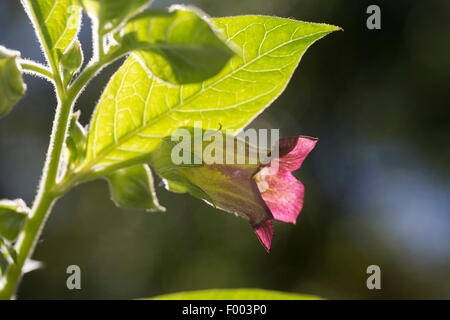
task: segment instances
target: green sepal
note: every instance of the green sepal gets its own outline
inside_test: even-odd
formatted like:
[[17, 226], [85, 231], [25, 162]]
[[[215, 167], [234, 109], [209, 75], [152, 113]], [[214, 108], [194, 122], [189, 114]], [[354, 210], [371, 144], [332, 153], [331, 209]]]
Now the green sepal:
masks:
[[[259, 193], [254, 177], [261, 164], [259, 156], [268, 156], [269, 150], [263, 149], [259, 150], [242, 139], [238, 137], [228, 135], [216, 130], [203, 130], [199, 128], [183, 128], [179, 131], [185, 133], [178, 135], [184, 138], [179, 141], [172, 141], [172, 137], [165, 137], [158, 147], [150, 154], [149, 162], [155, 172], [163, 178], [167, 189], [174, 192], [187, 192], [196, 197], [205, 201], [215, 207], [249, 219], [252, 224], [257, 224], [269, 217], [268, 210]], [[188, 161], [177, 164], [178, 160], [174, 161], [174, 156], [178, 155], [178, 149], [174, 149], [177, 145], [181, 146], [186, 157], [180, 157]], [[227, 162], [227, 155], [233, 155], [233, 161]], [[232, 141], [232, 144], [228, 144], [227, 140]], [[237, 158], [241, 159], [238, 164]]]
[[110, 188], [111, 196], [113, 201], [118, 207], [127, 208], [133, 208], [144, 209], [148, 211], [165, 211], [166, 209], [159, 204], [155, 191], [153, 177], [150, 168], [146, 165], [136, 165], [115, 171], [106, 177]]

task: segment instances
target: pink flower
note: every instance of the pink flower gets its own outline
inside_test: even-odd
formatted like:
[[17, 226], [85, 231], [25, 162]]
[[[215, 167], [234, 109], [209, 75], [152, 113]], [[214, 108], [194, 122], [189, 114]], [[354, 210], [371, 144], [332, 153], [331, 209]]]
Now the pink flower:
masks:
[[[265, 204], [268, 208], [274, 220], [290, 223], [296, 223], [296, 219], [303, 207], [304, 195], [304, 187], [302, 183], [296, 179], [292, 172], [300, 168], [304, 160], [317, 143], [317, 139], [303, 136], [289, 137], [280, 139], [278, 143], [279, 151], [279, 157], [273, 160], [267, 165], [262, 167], [253, 177], [263, 200]], [[269, 251], [270, 250], [273, 233], [272, 219], [267, 219], [252, 226], [265, 248]]]
[[[163, 178], [168, 189], [175, 192], [187, 192], [222, 210], [233, 213], [248, 220], [267, 251], [270, 249], [273, 233], [272, 220], [294, 223], [303, 206], [304, 194], [304, 185], [296, 179], [292, 172], [299, 168], [306, 157], [316, 144], [317, 139], [303, 136], [282, 138], [278, 142], [278, 156], [265, 165], [258, 162], [254, 164], [239, 164], [222, 162], [209, 164], [205, 161], [196, 165], [174, 165], [170, 159], [173, 144], [167, 141], [161, 144], [159, 148], [153, 152], [150, 163], [159, 175]], [[247, 145], [246, 153], [250, 153], [251, 146]]]

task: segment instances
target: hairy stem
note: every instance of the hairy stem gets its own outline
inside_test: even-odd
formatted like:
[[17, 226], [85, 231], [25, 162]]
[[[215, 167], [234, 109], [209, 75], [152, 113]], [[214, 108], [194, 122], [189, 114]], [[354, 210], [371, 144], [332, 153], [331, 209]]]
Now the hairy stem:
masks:
[[[51, 78], [55, 85], [58, 101], [55, 117], [53, 124], [51, 137], [38, 191], [35, 199], [28, 219], [24, 229], [21, 233], [15, 246], [17, 254], [17, 263], [10, 266], [5, 277], [5, 282], [3, 287], [0, 291], [0, 299], [12, 299], [22, 275], [22, 270], [25, 263], [30, 258], [41, 233], [44, 223], [48, 216], [51, 208], [59, 195], [55, 192], [55, 187], [57, 183], [57, 176], [60, 165], [61, 157], [68, 126], [73, 103], [76, 95], [72, 94], [67, 95], [65, 86], [63, 85], [58, 66], [51, 57], [50, 50], [45, 41], [41, 41], [43, 45], [45, 53], [51, 69], [51, 72], [45, 67], [26, 61], [21, 61], [21, 64], [24, 69], [33, 71]], [[44, 39], [42, 31], [38, 25], [36, 15], [29, 0], [24, 2], [26, 10], [29, 10], [29, 16], [34, 26], [39, 39]]]
[[57, 184], [57, 175], [61, 160], [62, 152], [74, 98], [73, 96], [61, 96], [59, 100], [53, 125], [51, 138], [39, 189], [25, 227], [20, 236], [16, 244], [17, 256], [17, 263], [10, 267], [6, 276], [6, 284], [0, 292], [0, 299], [10, 299], [14, 293], [22, 274], [22, 269], [26, 261], [31, 255], [33, 251], [47, 217], [53, 204], [59, 195], [55, 187]]
[[[70, 189], [73, 184], [62, 184], [58, 179], [58, 172], [60, 167], [63, 150], [74, 102], [87, 84], [102, 68], [123, 56], [126, 52], [118, 48], [105, 55], [103, 48], [103, 38], [99, 37], [97, 45], [97, 51], [94, 58], [75, 80], [69, 88], [64, 85], [57, 64], [51, 57], [49, 47], [43, 42], [44, 49], [50, 68], [41, 65], [32, 61], [24, 60], [19, 61], [24, 71], [42, 76], [50, 80], [56, 87], [58, 102], [49, 145], [41, 180], [28, 220], [16, 243], [15, 247], [17, 254], [17, 263], [10, 266], [4, 279], [3, 288], [0, 282], [0, 299], [11, 299], [14, 295], [23, 274], [22, 270], [27, 260], [31, 257], [44, 225], [56, 200]], [[24, 2], [29, 10], [29, 15], [34, 25], [39, 38], [43, 39], [42, 31], [38, 26], [35, 14], [29, 0]]]
[[50, 213], [52, 207], [56, 200], [70, 189], [71, 185], [67, 185], [61, 186], [57, 180], [65, 140], [67, 132], [73, 105], [80, 93], [87, 84], [102, 68], [111, 63], [125, 54], [125, 52], [117, 51], [105, 56], [100, 60], [92, 61], [83, 71], [67, 91], [63, 86], [58, 71], [53, 69], [53, 73], [45, 74], [49, 70], [36, 64], [24, 63], [21, 64], [23, 68], [41, 73], [46, 76], [50, 76], [55, 85], [58, 98], [58, 104], [52, 129], [52, 133], [39, 189], [33, 204], [29, 218], [16, 244], [17, 258], [17, 263], [10, 266], [5, 277], [6, 284], [0, 290], [0, 299], [8, 299], [12, 298], [17, 288], [21, 278], [23, 266], [32, 254], [46, 220]]
[[17, 259], [17, 263], [10, 266], [5, 278], [6, 282], [5, 285], [0, 292], [0, 300], [6, 300], [12, 298], [20, 281], [22, 274], [22, 269], [26, 261], [34, 250], [35, 245], [37, 240], [51, 207], [54, 202], [55, 198], [50, 195], [45, 194], [41, 194], [36, 200], [32, 210], [32, 215], [28, 221], [18, 241], [16, 248], [18, 254]]

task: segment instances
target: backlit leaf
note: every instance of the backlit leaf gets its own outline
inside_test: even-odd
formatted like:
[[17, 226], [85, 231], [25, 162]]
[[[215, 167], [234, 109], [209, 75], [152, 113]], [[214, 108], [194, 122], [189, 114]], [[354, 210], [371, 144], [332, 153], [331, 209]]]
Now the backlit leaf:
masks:
[[210, 290], [186, 292], [177, 293], [159, 296], [151, 299], [162, 300], [320, 300], [321, 298], [315, 296], [274, 291], [257, 289], [213, 289], [215, 290]]
[[329, 33], [340, 28], [323, 24], [315, 24], [280, 18], [260, 16], [241, 16], [213, 20], [217, 27], [226, 33], [228, 41], [232, 41], [242, 49], [242, 57], [235, 55], [218, 75], [201, 83], [176, 86], [170, 85], [150, 75], [135, 57], [130, 57], [111, 79], [101, 98], [92, 118], [88, 138], [87, 156], [78, 170], [103, 173], [125, 166], [145, 161], [162, 139], [181, 127], [194, 127], [194, 121], [202, 121], [203, 129], [241, 130], [270, 104], [285, 88], [302, 55], [312, 43]]
[[198, 82], [205, 80], [217, 74], [234, 54], [232, 50], [225, 44], [223, 34], [219, 33], [207, 20], [208, 19], [204, 13], [195, 8], [177, 5], [170, 8], [166, 11], [158, 11], [152, 10], [144, 12], [130, 20], [122, 31], [122, 46], [130, 51], [140, 49], [136, 54], [150, 71], [157, 77], [168, 82], [180, 84]]
[[76, 38], [81, 22], [81, 8], [76, 0], [21, 0], [30, 18], [35, 24], [38, 36], [41, 40], [46, 53], [50, 53], [48, 59], [53, 62], [56, 67], [59, 67], [59, 61], [62, 55], [70, 45]]

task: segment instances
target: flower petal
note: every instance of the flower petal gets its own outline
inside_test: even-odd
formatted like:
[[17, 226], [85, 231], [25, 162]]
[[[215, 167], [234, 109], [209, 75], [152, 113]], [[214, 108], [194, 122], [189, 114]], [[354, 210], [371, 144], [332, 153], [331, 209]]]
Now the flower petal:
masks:
[[267, 220], [258, 225], [254, 225], [253, 228], [259, 239], [268, 252], [270, 250], [273, 234], [273, 226], [271, 220]]
[[288, 223], [295, 223], [298, 216], [303, 207], [304, 195], [304, 187], [302, 183], [296, 179], [296, 177], [290, 172], [281, 170], [275, 175], [267, 175], [265, 179], [269, 186], [269, 188], [264, 192], [260, 194], [270, 210], [275, 220], [276, 220]]
[[[306, 157], [315, 146], [318, 140], [317, 138], [313, 138], [304, 136], [298, 136], [294, 137], [290, 137], [282, 138], [278, 141], [279, 155], [278, 162], [280, 170], [294, 171], [300, 168], [303, 162]], [[277, 160], [275, 158], [272, 162]]]

